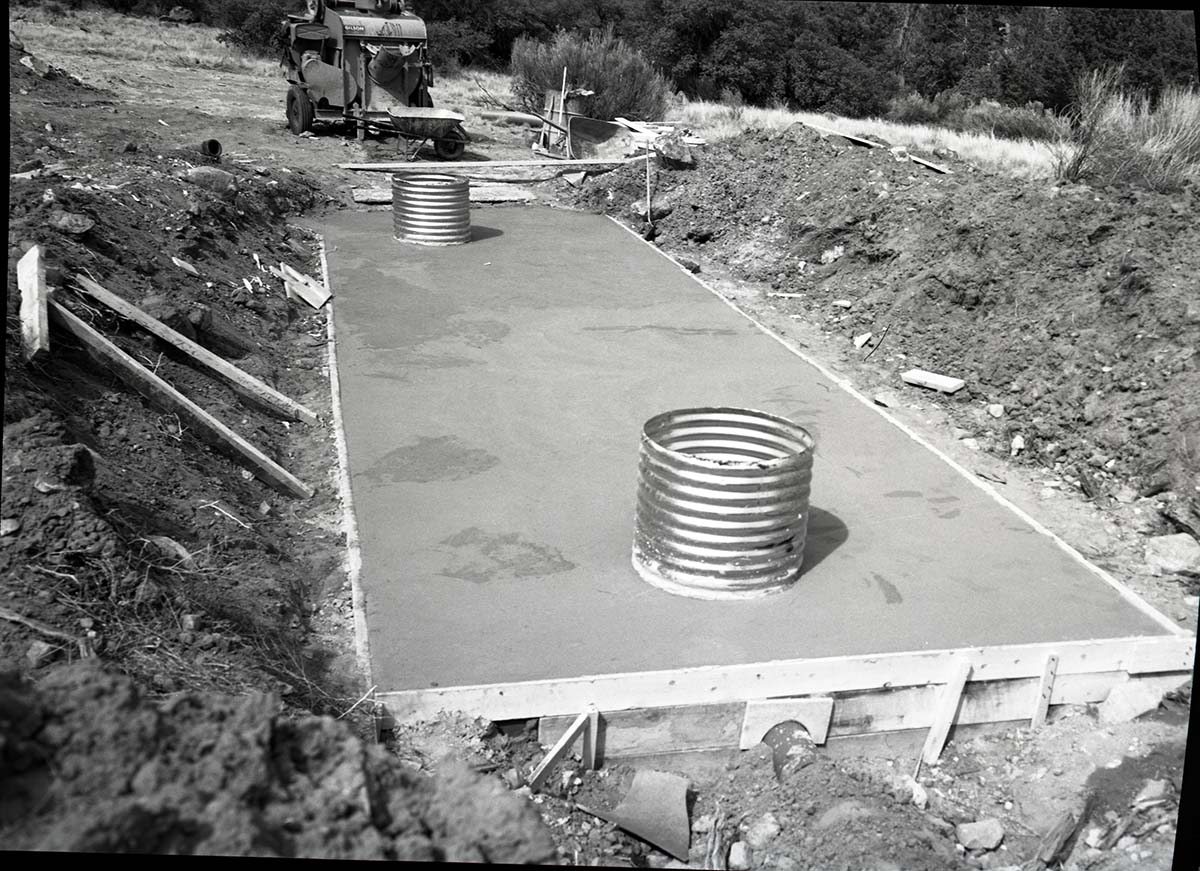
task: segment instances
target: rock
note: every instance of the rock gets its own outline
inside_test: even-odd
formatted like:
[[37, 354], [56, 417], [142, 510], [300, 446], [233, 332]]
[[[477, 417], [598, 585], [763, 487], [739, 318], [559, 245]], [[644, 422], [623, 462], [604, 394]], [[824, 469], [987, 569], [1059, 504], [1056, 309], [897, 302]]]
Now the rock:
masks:
[[1186, 571], [1200, 573], [1200, 543], [1187, 533], [1179, 533], [1151, 538], [1146, 544], [1145, 557], [1147, 565], [1158, 574], [1180, 573]]
[[202, 626], [202, 615], [194, 613], [186, 613], [181, 616], [181, 625], [184, 630], [192, 631], [196, 631]]
[[977, 438], [971, 437], [961, 439], [963, 445], [972, 450], [976, 451], [980, 450], [980, 444]]
[[685, 239], [696, 242], [698, 244], [703, 244], [710, 240], [714, 234], [711, 229], [704, 227], [697, 227], [688, 230], [685, 234]]
[[53, 656], [56, 648], [41, 639], [37, 639], [32, 642], [26, 652], [25, 656], [30, 668], [36, 668]]
[[781, 832], [781, 827], [773, 813], [768, 812], [746, 829], [745, 840], [753, 851], [760, 851], [767, 847]]
[[862, 349], [870, 340], [873, 334], [872, 332], [867, 332], [853, 337], [853, 342], [856, 348]]
[[892, 392], [880, 392], [873, 396], [872, 401], [878, 405], [889, 408], [895, 408], [900, 406], [900, 401], [897, 395]]
[[849, 309], [853, 307], [853, 301], [843, 299], [840, 299], [832, 301], [831, 305], [841, 308], [845, 309]]
[[728, 865], [729, 871], [748, 871], [752, 866], [752, 853], [750, 848], [744, 841], [737, 841], [732, 844], [729, 852]]
[[994, 403], [987, 406], [987, 412], [994, 418], [1000, 419], [1005, 414], [1005, 405], [998, 403]]
[[999, 846], [1004, 837], [1004, 831], [1000, 821], [992, 817], [975, 822], [963, 823], [957, 825], [955, 829], [956, 838], [963, 847], [969, 850], [994, 850]]
[[1138, 681], [1129, 681], [1115, 685], [1105, 700], [1099, 707], [1098, 712], [1100, 722], [1106, 724], [1128, 722], [1146, 713], [1156, 710], [1161, 701], [1162, 693]]
[[1122, 485], [1115, 490], [1112, 494], [1113, 498], [1118, 502], [1122, 504], [1130, 504], [1134, 502], [1139, 498], [1136, 490], [1128, 485]]
[[695, 274], [699, 273], [701, 270], [700, 264], [695, 261], [688, 258], [678, 257], [676, 261], [689, 272]]
[[[659, 200], [652, 200], [650, 218], [651, 222], [660, 220], [671, 214], [674, 207]], [[631, 205], [631, 210], [634, 216], [646, 220], [646, 200], [638, 200]]]
[[237, 190], [237, 178], [231, 173], [214, 167], [202, 166], [190, 169], [185, 175], [186, 180], [198, 186], [212, 191], [222, 196], [233, 195]]
[[1094, 826], [1088, 829], [1084, 837], [1084, 843], [1089, 847], [1094, 848], [1098, 848], [1104, 839], [1104, 829], [1098, 826]]
[[859, 801], [850, 799], [838, 803], [824, 812], [813, 825], [818, 829], [830, 828], [844, 822], [874, 815], [874, 811]]
[[1150, 780], [1145, 783], [1143, 787], [1131, 802], [1131, 806], [1136, 806], [1151, 802], [1155, 802], [1166, 797], [1168, 788], [1168, 784], [1166, 780]]
[[1026, 444], [1025, 440], [1022, 435], [1018, 433], [1013, 438], [1011, 442], [1011, 455], [1015, 457], [1025, 448]]
[[22, 523], [19, 518], [6, 518], [0, 521], [0, 536], [8, 536], [14, 534], [20, 530]]
[[195, 13], [186, 7], [182, 6], [175, 6], [166, 14], [159, 17], [163, 20], [179, 23], [188, 24], [194, 23], [197, 19]]
[[1131, 835], [1125, 835], [1118, 840], [1115, 847], [1120, 850], [1127, 850], [1137, 845], [1137, 839]]
[[653, 142], [652, 147], [667, 164], [677, 167], [687, 167], [696, 164], [691, 148], [683, 140], [683, 135], [681, 131], [675, 130], [657, 137]]
[[80, 214], [67, 212], [60, 209], [54, 209], [47, 221], [48, 225], [62, 232], [74, 235], [81, 235], [86, 233], [95, 226], [95, 221], [91, 218]]
[[711, 814], [705, 814], [697, 817], [692, 823], [691, 829], [694, 834], [706, 834], [711, 831], [715, 823], [715, 815]]
[[164, 591], [153, 581], [148, 578], [139, 583], [135, 591], [134, 598], [135, 605], [152, 605], [164, 596]]

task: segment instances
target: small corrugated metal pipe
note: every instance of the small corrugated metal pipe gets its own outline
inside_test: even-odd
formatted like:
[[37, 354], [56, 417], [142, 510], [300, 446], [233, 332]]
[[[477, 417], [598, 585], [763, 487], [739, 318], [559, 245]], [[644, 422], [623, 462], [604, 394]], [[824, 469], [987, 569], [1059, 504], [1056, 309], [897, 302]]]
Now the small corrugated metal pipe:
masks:
[[810, 433], [784, 418], [748, 409], [721, 407], [676, 410], [657, 415], [645, 423], [641, 437], [633, 564], [644, 581], [672, 593], [701, 599], [737, 599], [757, 597], [787, 589], [800, 575], [807, 529], [814, 443]]
[[439, 174], [395, 173], [393, 177], [394, 234], [396, 239], [426, 245], [450, 245], [467, 243], [471, 236], [470, 221], [469, 182], [467, 178]]

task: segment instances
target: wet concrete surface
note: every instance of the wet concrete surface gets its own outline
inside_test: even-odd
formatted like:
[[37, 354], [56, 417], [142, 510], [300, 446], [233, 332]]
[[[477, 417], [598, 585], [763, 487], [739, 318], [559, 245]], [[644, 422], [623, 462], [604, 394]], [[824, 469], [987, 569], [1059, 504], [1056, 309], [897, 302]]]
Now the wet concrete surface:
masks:
[[[744, 319], [677, 267], [603, 217], [541, 208], [473, 209], [474, 240], [467, 245], [437, 248], [398, 243], [391, 236], [391, 212], [340, 212], [324, 224], [335, 307], [342, 402], [363, 563], [362, 575], [374, 681], [385, 691], [842, 655], [1161, 634], [1163, 630], [1093, 574], [938, 458]], [[809, 429], [817, 441], [804, 572], [792, 589], [757, 601], [707, 602], [675, 597], [641, 582], [630, 564], [640, 429], [646, 419], [669, 408], [736, 405], [782, 415]]]

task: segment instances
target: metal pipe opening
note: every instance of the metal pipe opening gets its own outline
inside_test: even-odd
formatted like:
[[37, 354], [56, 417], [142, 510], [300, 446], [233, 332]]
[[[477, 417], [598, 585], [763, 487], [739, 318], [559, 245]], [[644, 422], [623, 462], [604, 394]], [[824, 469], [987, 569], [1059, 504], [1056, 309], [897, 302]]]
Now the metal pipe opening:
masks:
[[223, 148], [219, 140], [213, 139], [206, 139], [201, 142], [199, 146], [199, 150], [204, 157], [214, 160], [218, 160], [221, 156], [223, 152]]
[[469, 180], [451, 175], [395, 173], [393, 179], [394, 236], [398, 240], [429, 245], [445, 245], [462, 244], [470, 241]]
[[644, 425], [641, 439], [635, 531], [632, 557], [635, 568], [644, 581], [674, 594], [703, 599], [748, 599], [784, 590], [799, 577], [807, 529], [814, 442], [809, 432], [786, 419], [753, 410], [734, 408], [697, 408], [670, 411], [653, 417]]

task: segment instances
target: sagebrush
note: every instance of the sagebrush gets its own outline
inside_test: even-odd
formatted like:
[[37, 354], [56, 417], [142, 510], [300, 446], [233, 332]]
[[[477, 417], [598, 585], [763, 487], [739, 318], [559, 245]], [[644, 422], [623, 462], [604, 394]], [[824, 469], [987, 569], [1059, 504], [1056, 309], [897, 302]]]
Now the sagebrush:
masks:
[[591, 110], [594, 117], [607, 119], [620, 116], [643, 120], [658, 120], [664, 115], [672, 85], [641, 53], [616, 36], [611, 28], [584, 36], [560, 30], [548, 43], [521, 38], [514, 43], [511, 60], [514, 96], [523, 109], [539, 112], [544, 108], [546, 90], [561, 90], [565, 68], [567, 89], [587, 89], [595, 92]]

